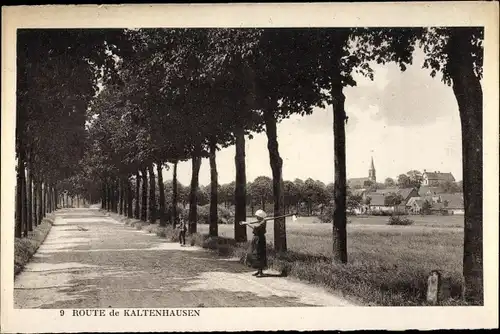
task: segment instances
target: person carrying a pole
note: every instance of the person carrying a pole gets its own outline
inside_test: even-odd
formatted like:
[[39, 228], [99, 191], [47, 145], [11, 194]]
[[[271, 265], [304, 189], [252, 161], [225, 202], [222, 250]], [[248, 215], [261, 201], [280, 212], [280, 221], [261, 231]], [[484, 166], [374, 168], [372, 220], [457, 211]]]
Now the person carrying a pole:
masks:
[[257, 221], [249, 223], [247, 222], [241, 222], [242, 225], [246, 225], [250, 227], [253, 231], [253, 238], [251, 242], [251, 246], [249, 254], [251, 264], [253, 268], [258, 270], [253, 275], [257, 277], [264, 277], [263, 270], [267, 268], [267, 261], [266, 238], [265, 236], [266, 232], [266, 213], [262, 210], [257, 210], [255, 214]]

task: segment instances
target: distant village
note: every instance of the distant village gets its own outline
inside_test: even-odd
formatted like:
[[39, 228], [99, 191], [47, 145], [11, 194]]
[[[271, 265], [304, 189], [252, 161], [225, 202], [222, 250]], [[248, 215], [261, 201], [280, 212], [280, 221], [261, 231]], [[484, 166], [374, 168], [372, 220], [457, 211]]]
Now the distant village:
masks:
[[447, 172], [425, 170], [422, 172], [415, 170], [399, 175], [397, 179], [388, 178], [382, 183], [377, 183], [375, 165], [372, 157], [367, 177], [355, 178], [348, 179], [348, 187], [351, 198], [355, 198], [354, 204], [350, 206], [348, 201], [348, 209], [355, 214], [366, 214], [379, 215], [399, 213], [404, 214], [429, 214], [464, 215], [463, 192], [462, 182], [457, 182], [452, 174]]

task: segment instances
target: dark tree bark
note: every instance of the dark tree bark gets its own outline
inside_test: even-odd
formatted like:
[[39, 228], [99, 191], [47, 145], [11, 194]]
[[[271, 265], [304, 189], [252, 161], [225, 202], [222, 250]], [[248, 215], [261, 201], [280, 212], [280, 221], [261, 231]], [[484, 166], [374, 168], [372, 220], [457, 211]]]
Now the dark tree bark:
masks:
[[[277, 131], [276, 120], [274, 116], [271, 112], [265, 112], [264, 115], [266, 128], [266, 132], [268, 139], [268, 148], [270, 159], [270, 163], [273, 176], [273, 186], [274, 208], [274, 216], [282, 216], [284, 213], [284, 198], [282, 172], [282, 158], [280, 158], [277, 137]], [[285, 217], [274, 220], [274, 247], [277, 252], [283, 252], [287, 250]]]
[[199, 182], [199, 172], [201, 165], [201, 157], [197, 156], [192, 158], [192, 174], [190, 191], [189, 214], [189, 234], [193, 234], [197, 232], [197, 202]]
[[109, 190], [109, 210], [110, 212], [114, 212], [114, 188], [113, 181], [114, 180], [110, 179], [108, 184]]
[[346, 213], [346, 166], [345, 133], [345, 123], [346, 119], [345, 106], [345, 97], [343, 93], [343, 88], [339, 80], [332, 85], [331, 95], [333, 100], [333, 121], [334, 143], [334, 198], [333, 221], [333, 262], [347, 263], [347, 237], [346, 226], [347, 222]]
[[457, 28], [452, 30], [449, 42], [449, 73], [452, 80], [452, 87], [458, 104], [461, 121], [462, 135], [462, 149], [464, 201], [465, 214], [464, 235], [463, 271], [464, 281], [464, 289], [463, 294], [466, 301], [478, 305], [484, 304], [483, 278], [483, 179], [482, 175], [483, 169], [483, 144], [482, 140], [483, 130], [482, 118], [483, 114], [483, 95], [479, 78], [474, 74], [471, 44], [472, 37], [471, 33], [473, 28]]
[[116, 207], [117, 209], [116, 202], [116, 183], [114, 179], [112, 179], [110, 183], [111, 187], [111, 211], [116, 213], [117, 212]]
[[38, 180], [35, 176], [33, 172], [32, 171], [33, 181], [33, 200], [32, 198], [33, 204], [33, 225], [35, 228], [38, 224], [38, 212], [39, 200], [38, 193], [39, 195], [38, 186]]
[[162, 163], [158, 161], [157, 166], [158, 181], [159, 195], [159, 214], [160, 226], [164, 227], [167, 223], [165, 215], [165, 192], [163, 180], [162, 169]]
[[38, 206], [37, 211], [38, 209], [37, 220], [37, 224], [38, 226], [41, 222], [43, 218], [43, 205], [44, 207], [43, 198], [43, 187], [42, 180], [41, 177], [38, 181], [37, 179], [38, 187]]
[[54, 196], [53, 194], [54, 202], [54, 211], [58, 209], [58, 193], [57, 188], [54, 184], [53, 190]]
[[246, 226], [238, 224], [242, 221], [246, 221], [246, 186], [245, 153], [245, 145], [244, 128], [241, 126], [235, 131], [236, 143], [235, 165], [236, 169], [235, 188], [234, 194], [235, 200], [235, 212], [234, 231], [235, 235], [234, 237], [236, 242], [247, 242]]
[[53, 206], [52, 199], [52, 184], [50, 180], [48, 180], [47, 191], [47, 213], [51, 213], [52, 211], [52, 204]]
[[116, 180], [112, 179], [110, 181], [110, 185], [111, 203], [111, 212], [115, 212], [116, 204], [116, 188], [115, 181]]
[[30, 164], [28, 162], [27, 175], [27, 220], [28, 230], [29, 232], [33, 231], [33, 189], [32, 185], [33, 181], [33, 177]]
[[144, 168], [141, 172], [142, 176], [142, 191], [141, 210], [141, 220], [146, 221], [147, 221], [147, 186], [148, 188], [147, 181], [148, 183], [147, 173], [145, 169]]
[[23, 218], [22, 216], [23, 206], [22, 199], [23, 201], [22, 195], [23, 181], [22, 182], [23, 176], [23, 163], [22, 156], [23, 155], [19, 154], [18, 159], [17, 171], [16, 194], [16, 214], [15, 237], [17, 238], [21, 238], [23, 229]]
[[107, 205], [106, 198], [107, 197], [106, 190], [106, 186], [104, 182], [103, 181], [101, 188], [101, 207], [102, 209], [106, 209], [106, 203]]
[[137, 170], [135, 176], [135, 209], [134, 216], [136, 219], [140, 219], [140, 201], [141, 203], [140, 190], [141, 180], [139, 170]]
[[133, 193], [131, 183], [129, 178], [128, 177], [126, 181], [127, 191], [127, 217], [129, 218], [133, 218]]
[[178, 219], [177, 207], [178, 199], [177, 176], [177, 171], [178, 161], [175, 161], [173, 166], [173, 170], [172, 199], [172, 216], [171, 214], [172, 224], [175, 229]]
[[128, 202], [128, 192], [127, 181], [128, 181], [125, 177], [122, 181], [123, 199], [123, 215], [126, 216], [127, 216], [128, 210], [128, 206], [127, 208]]
[[23, 229], [23, 236], [26, 237], [28, 236], [28, 217], [27, 188], [27, 183], [25, 171], [25, 168], [23, 167], [22, 188], [22, 201], [23, 205], [22, 209]]
[[42, 198], [42, 219], [46, 216], [47, 208], [47, 183], [44, 179], [43, 181]]
[[215, 136], [210, 139], [210, 154], [209, 156], [211, 181], [210, 186], [211, 187], [210, 194], [210, 210], [209, 233], [210, 236], [218, 236], [218, 179], [216, 159], [216, 155], [217, 145], [216, 138]]
[[121, 216], [124, 212], [124, 192], [123, 181], [121, 177], [119, 180], [118, 178], [118, 187], [119, 209], [119, 213]]
[[113, 211], [112, 204], [113, 200], [112, 187], [112, 183], [111, 179], [108, 179], [107, 184], [107, 194], [108, 192], [107, 201], [108, 201], [107, 206], [107, 211]]
[[153, 163], [148, 166], [149, 174], [149, 180], [150, 184], [149, 193], [149, 222], [153, 225], [156, 221], [156, 191], [155, 176], [153, 167]]
[[120, 183], [120, 179], [116, 178], [114, 181], [114, 195], [115, 193], [114, 202], [114, 211], [115, 213], [119, 213], [120, 205], [120, 189], [119, 191]]
[[49, 189], [50, 193], [50, 212], [53, 213], [51, 212], [55, 211], [55, 196], [54, 198], [55, 191], [55, 187], [53, 183], [52, 182]]

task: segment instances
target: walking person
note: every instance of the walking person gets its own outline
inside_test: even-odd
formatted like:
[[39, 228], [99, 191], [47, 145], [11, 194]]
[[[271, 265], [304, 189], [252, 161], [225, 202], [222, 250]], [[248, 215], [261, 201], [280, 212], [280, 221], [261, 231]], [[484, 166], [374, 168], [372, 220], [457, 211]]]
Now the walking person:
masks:
[[251, 264], [254, 269], [257, 269], [257, 272], [253, 274], [253, 276], [260, 277], [265, 277], [263, 270], [267, 268], [267, 261], [266, 238], [265, 236], [266, 232], [266, 220], [267, 214], [262, 210], [256, 210], [258, 211], [254, 214], [258, 221], [254, 222], [241, 222], [240, 224], [249, 226], [253, 231], [253, 238], [251, 244], [251, 248], [249, 253], [251, 260]]
[[180, 214], [179, 217], [180, 221], [179, 226], [180, 231], [179, 234], [179, 241], [181, 246], [185, 246], [186, 244], [186, 237], [187, 227], [187, 223], [182, 214]]

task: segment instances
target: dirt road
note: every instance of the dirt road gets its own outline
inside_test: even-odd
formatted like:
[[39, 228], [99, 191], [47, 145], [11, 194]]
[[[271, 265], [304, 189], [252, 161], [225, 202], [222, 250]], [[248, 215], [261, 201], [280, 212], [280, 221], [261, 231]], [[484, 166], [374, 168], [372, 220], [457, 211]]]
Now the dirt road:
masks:
[[183, 247], [142, 231], [137, 230], [106, 216], [96, 209], [67, 209], [56, 212], [55, 223], [48, 236], [24, 271], [16, 277], [14, 295], [15, 308], [81, 308], [114, 307], [118, 308], [153, 307], [157, 308], [176, 307], [226, 307], [331, 306], [353, 306], [349, 302], [322, 289], [289, 278], [275, 277], [258, 278], [251, 276], [252, 270], [234, 261], [219, 258], [210, 252], [197, 247]]

